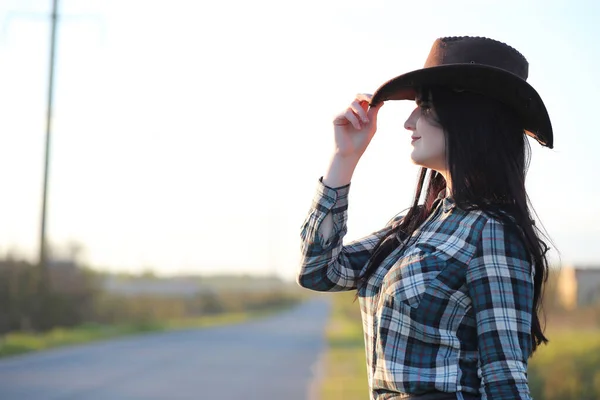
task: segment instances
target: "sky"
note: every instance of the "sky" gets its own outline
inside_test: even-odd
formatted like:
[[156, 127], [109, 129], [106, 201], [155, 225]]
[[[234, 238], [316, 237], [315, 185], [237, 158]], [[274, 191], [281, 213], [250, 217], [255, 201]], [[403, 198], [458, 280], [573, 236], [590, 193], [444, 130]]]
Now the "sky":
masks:
[[[528, 193], [540, 220], [553, 242], [552, 258], [555, 264], [600, 265], [600, 191], [596, 178], [600, 133], [597, 121], [600, 88], [599, 3], [591, 0], [563, 1], [472, 0], [412, 2], [375, 0], [232, 1], [60, 0], [57, 38], [48, 203], [48, 240], [60, 252], [77, 243], [81, 246], [80, 260], [96, 269], [134, 273], [150, 269], [160, 274], [215, 273], [275, 274], [292, 279], [298, 269], [301, 225], [310, 207], [319, 177], [325, 173], [333, 148], [332, 118], [347, 107], [357, 93], [372, 93], [389, 78], [422, 67], [434, 40], [443, 36], [484, 36], [506, 42], [524, 54], [530, 64], [528, 81], [543, 98], [554, 126], [555, 148], [550, 150], [531, 142], [533, 153], [527, 180]], [[39, 244], [49, 52], [51, 0], [0, 0], [0, 253], [36, 259]], [[402, 126], [414, 106], [413, 102], [387, 102], [379, 114], [378, 132], [356, 169], [351, 187], [347, 242], [380, 229], [389, 219], [411, 204], [418, 168], [410, 162], [410, 135]]]

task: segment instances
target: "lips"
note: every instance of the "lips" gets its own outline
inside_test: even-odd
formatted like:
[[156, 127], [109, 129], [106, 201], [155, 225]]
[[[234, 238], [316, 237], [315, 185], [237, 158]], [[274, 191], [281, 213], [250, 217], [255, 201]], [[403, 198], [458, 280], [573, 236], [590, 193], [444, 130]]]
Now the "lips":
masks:
[[413, 143], [421, 138], [422, 137], [412, 136], [411, 135], [412, 142], [410, 143]]

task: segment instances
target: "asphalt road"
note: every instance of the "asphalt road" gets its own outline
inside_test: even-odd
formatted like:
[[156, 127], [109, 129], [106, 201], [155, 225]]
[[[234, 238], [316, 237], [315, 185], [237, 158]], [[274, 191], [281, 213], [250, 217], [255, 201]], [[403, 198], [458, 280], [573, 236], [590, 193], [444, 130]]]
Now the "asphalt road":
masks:
[[173, 399], [265, 400], [269, 399], [304, 400], [314, 398], [311, 391], [318, 368], [318, 359], [325, 347], [324, 329], [331, 309], [326, 297], [311, 300], [288, 312], [268, 318], [236, 325], [172, 332], [125, 338], [80, 346], [57, 349], [0, 360], [0, 400], [106, 400]]

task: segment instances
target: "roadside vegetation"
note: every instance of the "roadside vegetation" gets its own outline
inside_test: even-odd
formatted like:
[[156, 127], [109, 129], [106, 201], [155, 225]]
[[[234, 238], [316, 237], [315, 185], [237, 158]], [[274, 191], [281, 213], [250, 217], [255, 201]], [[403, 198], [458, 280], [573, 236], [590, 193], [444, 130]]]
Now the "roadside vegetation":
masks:
[[[190, 277], [179, 279], [176, 285], [165, 284], [169, 280], [147, 273], [140, 275], [113, 275], [101, 273], [74, 265], [64, 265], [43, 270], [37, 265], [14, 259], [0, 260], [0, 357], [9, 356], [61, 346], [83, 343], [125, 335], [139, 334], [177, 329], [187, 329], [243, 322], [251, 318], [260, 318], [291, 307], [301, 301], [305, 295], [293, 285], [274, 278], [259, 278], [246, 276]], [[177, 291], [183, 281], [185, 290]], [[111, 290], [107, 289], [109, 280], [113, 285]], [[164, 287], [170, 290], [159, 290]]]

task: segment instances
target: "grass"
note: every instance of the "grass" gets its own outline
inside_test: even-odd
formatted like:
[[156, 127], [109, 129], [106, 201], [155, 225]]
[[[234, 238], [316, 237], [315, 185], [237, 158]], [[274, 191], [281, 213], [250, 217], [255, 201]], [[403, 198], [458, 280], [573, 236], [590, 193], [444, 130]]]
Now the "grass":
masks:
[[600, 399], [600, 329], [557, 328], [548, 330], [547, 335], [550, 339], [550, 343], [546, 346], [541, 346], [529, 363], [529, 382], [531, 391], [534, 398], [549, 400], [569, 400], [573, 399], [582, 400]]
[[325, 357], [325, 371], [321, 389], [321, 398], [327, 400], [363, 400], [369, 398], [364, 342], [358, 302], [353, 304], [354, 292], [334, 293], [332, 316], [328, 324], [326, 333], [329, 349]]
[[251, 312], [227, 313], [217, 315], [160, 322], [137, 324], [108, 325], [88, 324], [72, 328], [56, 328], [44, 333], [30, 333], [18, 332], [10, 333], [0, 337], [0, 357], [5, 357], [63, 346], [81, 344], [123, 336], [155, 332], [216, 326], [238, 323], [257, 318], [265, 317], [289, 308], [289, 306], [275, 307], [267, 310]]

